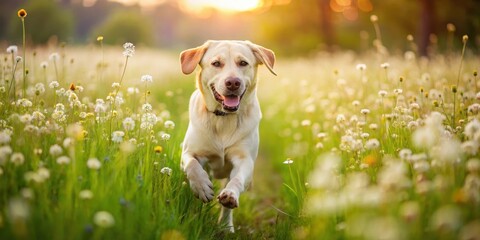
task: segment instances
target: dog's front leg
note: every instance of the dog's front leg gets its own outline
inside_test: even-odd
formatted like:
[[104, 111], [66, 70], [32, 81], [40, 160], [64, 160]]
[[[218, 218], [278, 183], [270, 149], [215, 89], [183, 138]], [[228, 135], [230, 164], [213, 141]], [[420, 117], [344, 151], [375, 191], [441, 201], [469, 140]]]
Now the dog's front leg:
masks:
[[184, 153], [182, 156], [182, 163], [183, 169], [186, 174], [189, 181], [190, 188], [191, 188], [195, 196], [200, 199], [204, 202], [210, 202], [214, 196], [213, 185], [209, 178], [208, 174], [203, 168], [199, 161], [190, 154]]
[[254, 163], [252, 159], [247, 157], [243, 158], [232, 157], [231, 161], [233, 166], [230, 176], [229, 181], [225, 187], [221, 192], [218, 197], [219, 202], [225, 207], [232, 209], [239, 206], [239, 199], [240, 193], [244, 191], [246, 184], [250, 181], [252, 173], [253, 173]]

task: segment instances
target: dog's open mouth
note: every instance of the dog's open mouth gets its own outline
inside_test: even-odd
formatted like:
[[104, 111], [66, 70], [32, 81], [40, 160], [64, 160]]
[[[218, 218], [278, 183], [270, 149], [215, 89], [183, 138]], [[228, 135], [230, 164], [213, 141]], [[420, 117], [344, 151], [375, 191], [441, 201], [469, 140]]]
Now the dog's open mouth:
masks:
[[227, 111], [234, 112], [238, 110], [239, 109], [240, 101], [243, 96], [243, 94], [239, 96], [237, 95], [228, 95], [224, 96], [217, 92], [213, 84], [211, 86], [212, 91], [217, 102], [220, 102], [218, 103], [222, 104], [223, 109]]

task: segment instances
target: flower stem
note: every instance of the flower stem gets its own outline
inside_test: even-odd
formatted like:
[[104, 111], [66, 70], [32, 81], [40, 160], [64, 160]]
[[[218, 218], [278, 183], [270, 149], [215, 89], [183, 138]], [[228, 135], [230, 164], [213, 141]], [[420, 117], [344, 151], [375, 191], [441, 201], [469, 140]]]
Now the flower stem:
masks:
[[26, 48], [25, 31], [25, 23], [24, 18], [21, 18], [22, 24], [22, 31], [23, 37], [22, 41], [23, 45], [23, 97], [26, 98], [26, 57], [25, 59], [26, 53]]

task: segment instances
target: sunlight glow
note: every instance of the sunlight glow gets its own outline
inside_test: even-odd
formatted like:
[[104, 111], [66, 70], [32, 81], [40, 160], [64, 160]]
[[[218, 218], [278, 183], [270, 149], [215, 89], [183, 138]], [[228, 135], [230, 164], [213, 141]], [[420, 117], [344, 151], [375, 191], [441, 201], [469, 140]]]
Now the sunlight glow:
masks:
[[261, 0], [182, 0], [182, 7], [187, 10], [193, 12], [201, 12], [205, 10], [212, 9], [216, 9], [220, 11], [227, 12], [238, 12], [249, 11], [254, 10], [261, 7]]

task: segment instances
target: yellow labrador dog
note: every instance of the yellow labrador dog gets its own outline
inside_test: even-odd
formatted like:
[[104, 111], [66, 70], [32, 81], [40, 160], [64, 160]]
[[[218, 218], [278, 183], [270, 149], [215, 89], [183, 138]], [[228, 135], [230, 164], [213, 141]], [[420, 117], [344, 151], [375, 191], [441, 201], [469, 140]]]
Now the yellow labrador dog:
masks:
[[201, 46], [183, 51], [180, 56], [182, 72], [186, 74], [192, 73], [199, 64], [201, 66], [196, 78], [197, 89], [192, 94], [189, 105], [189, 124], [183, 144], [182, 161], [182, 168], [186, 174], [191, 188], [195, 196], [205, 202], [211, 201], [214, 197], [213, 186], [205, 167], [210, 170], [214, 178], [221, 179], [227, 178], [228, 182], [216, 199], [223, 205], [219, 222], [228, 226], [230, 231], [234, 232], [232, 210], [239, 206], [239, 195], [250, 182], [258, 152], [259, 138], [258, 128], [261, 117], [261, 112], [256, 93], [258, 65], [263, 64], [274, 74], [273, 68], [275, 60], [275, 55], [271, 50], [247, 41], [208, 41]]

